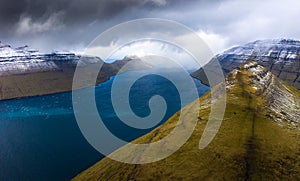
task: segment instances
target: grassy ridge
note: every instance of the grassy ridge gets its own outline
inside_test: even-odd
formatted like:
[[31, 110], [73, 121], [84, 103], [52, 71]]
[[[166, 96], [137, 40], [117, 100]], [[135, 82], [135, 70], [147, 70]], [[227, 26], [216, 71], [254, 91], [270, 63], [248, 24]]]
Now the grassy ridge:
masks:
[[[300, 180], [300, 133], [297, 128], [280, 126], [269, 117], [267, 116], [266, 111], [268, 107], [266, 100], [262, 97], [254, 93], [253, 87], [249, 86], [248, 72], [244, 72], [235, 78], [236, 83], [228, 89], [226, 112], [222, 125], [215, 139], [203, 150], [198, 149], [198, 144], [207, 122], [210, 110], [210, 93], [207, 94], [200, 98], [201, 107], [197, 125], [190, 139], [176, 152], [163, 160], [153, 163], [140, 165], [136, 165], [121, 163], [105, 158], [80, 174], [73, 179], [76, 180]], [[174, 128], [179, 116], [178, 112], [164, 124], [148, 134], [134, 141], [137, 143], [142, 143], [153, 142], [160, 139], [169, 133]], [[183, 109], [182, 114], [199, 109], [192, 103]], [[290, 89], [297, 95], [300, 95], [296, 89]]]

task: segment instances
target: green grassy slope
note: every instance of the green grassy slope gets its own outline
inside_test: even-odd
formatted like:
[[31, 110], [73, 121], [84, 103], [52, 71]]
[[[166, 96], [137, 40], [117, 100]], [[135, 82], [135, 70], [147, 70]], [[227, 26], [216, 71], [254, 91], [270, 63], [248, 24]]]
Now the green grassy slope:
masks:
[[[250, 85], [249, 79], [253, 76], [248, 70], [241, 70], [237, 75], [231, 78], [234, 83], [227, 88], [227, 104], [225, 116], [220, 129], [214, 140], [203, 150], [198, 149], [199, 141], [204, 130], [210, 110], [210, 92], [200, 98], [201, 103], [199, 119], [196, 127], [190, 139], [176, 152], [172, 155], [158, 162], [140, 165], [136, 165], [121, 163], [105, 158], [88, 169], [84, 171], [74, 178], [74, 180], [300, 180], [300, 132], [295, 126], [280, 125], [269, 116], [269, 102], [261, 94], [256, 92]], [[134, 141], [138, 143], [154, 142], [160, 139], [169, 133], [174, 127], [178, 119], [178, 112], [164, 124], [148, 134]], [[195, 102], [184, 108], [182, 114], [198, 109]], [[295, 89], [290, 89], [294, 96], [299, 99], [299, 91]], [[277, 83], [282, 84], [279, 80]]]

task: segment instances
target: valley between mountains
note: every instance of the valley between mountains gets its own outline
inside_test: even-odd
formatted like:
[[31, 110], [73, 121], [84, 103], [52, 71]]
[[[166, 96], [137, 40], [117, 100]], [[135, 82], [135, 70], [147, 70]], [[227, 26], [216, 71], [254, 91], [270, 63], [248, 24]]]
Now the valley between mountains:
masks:
[[[184, 123], [189, 123], [190, 119], [189, 114], [200, 110], [196, 127], [188, 141], [172, 155], [160, 161], [143, 165], [119, 163], [106, 157], [76, 176], [73, 180], [265, 180], [300, 180], [300, 94], [299, 89], [300, 53], [300, 41], [282, 39], [278, 40], [260, 40], [230, 49], [214, 57], [211, 62], [190, 75], [206, 83], [205, 71], [214, 71], [214, 63], [220, 62], [226, 77], [226, 96], [226, 106], [225, 115], [217, 135], [209, 145], [203, 149], [199, 149], [199, 143], [210, 115], [212, 99], [211, 92], [218, 91], [218, 86], [212, 87], [210, 91], [182, 109], [181, 114], [184, 114]], [[79, 68], [85, 70], [96, 69], [103, 64], [102, 74], [83, 77], [83, 81], [97, 76], [96, 84], [108, 80], [111, 76], [116, 75], [127, 62], [132, 61], [137, 65], [130, 70], [152, 67], [136, 58], [126, 57], [122, 60], [109, 64], [104, 62], [98, 57], [87, 57], [64, 52], [56, 52], [49, 54], [43, 54], [36, 51], [28, 50], [28, 47], [13, 48], [4, 44], [0, 49], [0, 100], [65, 92], [71, 90], [74, 73], [77, 63], [81, 59], [83, 63]], [[168, 135], [178, 123], [179, 111], [165, 123], [147, 134], [133, 141], [135, 143], [149, 143], [157, 141]], [[92, 86], [84, 83], [82, 87]], [[200, 101], [200, 107], [196, 104]]]

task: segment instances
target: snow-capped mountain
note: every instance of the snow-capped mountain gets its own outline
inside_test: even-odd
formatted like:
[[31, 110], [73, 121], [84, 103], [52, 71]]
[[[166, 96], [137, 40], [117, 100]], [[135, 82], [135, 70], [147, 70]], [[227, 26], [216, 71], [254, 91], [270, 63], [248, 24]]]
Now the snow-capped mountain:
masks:
[[[300, 80], [299, 76], [300, 72], [300, 41], [288, 39], [275, 39], [273, 40], [260, 40], [243, 45], [232, 48], [220, 54], [216, 55], [214, 59], [219, 61], [225, 73], [226, 74], [235, 68], [239, 65], [246, 62], [248, 60], [253, 60], [257, 62], [269, 70], [278, 77], [283, 80], [300, 89]], [[206, 83], [203, 77], [203, 70], [201, 69], [191, 75], [195, 77]]]
[[[138, 58], [126, 57], [122, 60], [115, 61], [111, 63], [105, 63], [101, 58], [94, 56], [79, 55], [69, 52], [60, 52], [44, 53], [34, 50], [30, 50], [28, 46], [25, 46], [17, 48], [13, 48], [8, 45], [4, 45], [0, 43], [0, 100], [24, 97], [42, 95], [70, 91], [74, 89], [73, 84], [74, 73], [76, 69], [86, 73], [80, 77], [80, 85], [77, 85], [76, 89], [92, 86], [96, 83], [100, 83], [109, 80], [111, 76], [128, 71], [150, 68], [152, 67]], [[131, 62], [130, 66], [122, 67], [130, 61]], [[98, 70], [100, 66], [102, 66], [100, 74]]]
[[[69, 65], [76, 65], [81, 57], [82, 56], [69, 52], [62, 52], [42, 53], [36, 50], [30, 50], [28, 46], [19, 47], [17, 48], [13, 48], [9, 45], [4, 45], [0, 43], [0, 75], [8, 75], [13, 73], [17, 74], [29, 72], [40, 72], [52, 70], [52, 71], [57, 70], [61, 70], [60, 66], [68, 64]], [[98, 63], [103, 61], [100, 58], [96, 57], [90, 57], [86, 58], [82, 57], [82, 61], [83, 60], [88, 63]]]
[[277, 40], [260, 40], [243, 45], [242, 46], [234, 47], [228, 50], [221, 54], [217, 55], [218, 60], [223, 63], [227, 63], [231, 61], [233, 63], [237, 62], [243, 63], [249, 59], [252, 59], [266, 66], [275, 65], [289, 66], [300, 60], [299, 59], [300, 51], [300, 41], [284, 39], [279, 39]]

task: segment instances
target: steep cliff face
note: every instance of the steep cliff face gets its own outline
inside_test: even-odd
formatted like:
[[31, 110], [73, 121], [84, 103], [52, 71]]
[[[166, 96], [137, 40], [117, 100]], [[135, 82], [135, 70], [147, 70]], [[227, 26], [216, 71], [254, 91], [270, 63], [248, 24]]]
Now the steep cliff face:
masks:
[[[124, 58], [124, 60], [119, 60], [109, 64], [102, 61], [99, 57], [83, 56], [68, 52], [55, 52], [48, 54], [44, 54], [34, 50], [29, 50], [28, 46], [13, 48], [8, 45], [4, 45], [0, 44], [0, 100], [16, 98], [49, 94], [70, 91], [72, 90], [72, 85], [74, 73], [80, 59], [81, 64], [77, 67], [87, 73], [83, 79], [92, 79], [93, 77], [97, 77], [97, 83], [98, 83], [108, 80], [111, 76], [116, 75], [123, 66], [130, 61], [135, 63], [126, 70], [122, 70], [122, 72], [137, 69], [148, 68], [150, 67], [137, 58]], [[101, 64], [102, 66], [101, 73], [93, 75], [88, 72], [93, 72], [90, 70], [97, 70]], [[82, 84], [82, 87], [91, 86]]]
[[[138, 165], [127, 164], [118, 162], [105, 158], [77, 176], [73, 180], [300, 180], [300, 160], [299, 158], [300, 150], [299, 112], [298, 114], [300, 94], [298, 90], [286, 84], [264, 68], [253, 61], [249, 61], [230, 72], [226, 80], [227, 98], [225, 115], [221, 127], [213, 141], [204, 149], [199, 150], [199, 142], [210, 114], [210, 105], [211, 101], [210, 92], [200, 98], [200, 112], [197, 125], [190, 139], [176, 152], [163, 160], [153, 163]], [[142, 137], [134, 141], [136, 143], [145, 143], [154, 142], [159, 140], [170, 133], [178, 123], [179, 113], [177, 113], [164, 124]], [[182, 113], [186, 119], [184, 121], [189, 121], [188, 114], [199, 109], [194, 102], [183, 108]], [[215, 91], [219, 87], [214, 87], [211, 91]]]
[[[239, 65], [249, 60], [253, 60], [257, 62], [266, 68], [279, 78], [285, 81], [299, 89], [300, 89], [300, 41], [285, 39], [278, 39], [274, 40], [260, 40], [243, 45], [232, 48], [214, 57], [212, 61], [219, 61], [223, 69], [225, 74], [226, 74], [234, 69]], [[207, 81], [204, 74], [203, 69], [199, 69], [199, 70], [193, 73], [192, 76], [197, 78], [207, 84]], [[213, 69], [213, 67], [209, 67], [209, 63], [206, 67], [208, 70]]]

